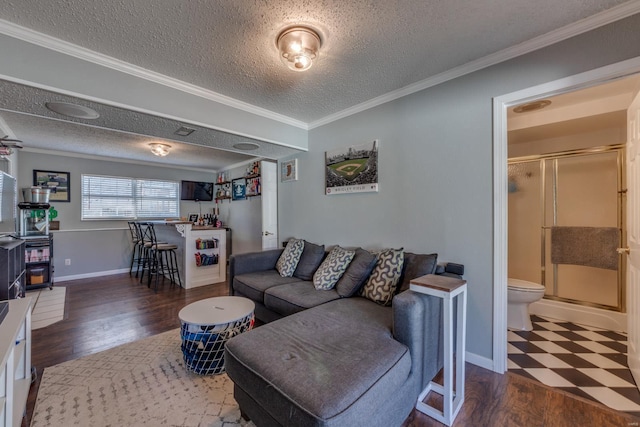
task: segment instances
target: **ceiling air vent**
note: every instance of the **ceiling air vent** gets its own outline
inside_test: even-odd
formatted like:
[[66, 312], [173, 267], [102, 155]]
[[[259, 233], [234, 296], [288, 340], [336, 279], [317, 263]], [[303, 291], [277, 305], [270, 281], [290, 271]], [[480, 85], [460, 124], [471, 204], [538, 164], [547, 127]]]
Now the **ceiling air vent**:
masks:
[[176, 131], [173, 133], [180, 136], [187, 136], [194, 132], [196, 130], [194, 129], [189, 128], [182, 126], [184, 127], [181, 127]]

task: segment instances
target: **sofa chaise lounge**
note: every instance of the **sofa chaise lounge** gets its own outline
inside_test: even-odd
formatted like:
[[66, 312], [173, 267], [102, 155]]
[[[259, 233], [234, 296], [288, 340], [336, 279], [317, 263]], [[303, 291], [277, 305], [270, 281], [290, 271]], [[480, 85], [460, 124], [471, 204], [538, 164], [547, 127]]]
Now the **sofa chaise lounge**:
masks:
[[230, 256], [229, 294], [250, 298], [256, 305], [255, 316], [266, 324], [230, 339], [225, 348], [225, 368], [234, 385], [234, 396], [244, 416], [251, 419], [257, 426], [392, 426], [401, 424], [414, 407], [418, 394], [442, 367], [441, 300], [408, 290], [409, 280], [426, 274], [442, 274], [460, 278], [464, 266], [457, 264], [437, 265], [437, 254], [416, 254], [401, 252], [401, 274], [390, 300], [385, 305], [364, 295], [364, 287], [380, 267], [380, 253], [372, 261], [361, 248], [339, 280], [350, 279], [351, 288], [339, 287], [343, 282], [328, 290], [316, 290], [316, 274], [332, 255], [321, 246], [305, 242], [304, 252], [293, 276], [283, 277], [276, 267], [283, 254], [282, 249]]

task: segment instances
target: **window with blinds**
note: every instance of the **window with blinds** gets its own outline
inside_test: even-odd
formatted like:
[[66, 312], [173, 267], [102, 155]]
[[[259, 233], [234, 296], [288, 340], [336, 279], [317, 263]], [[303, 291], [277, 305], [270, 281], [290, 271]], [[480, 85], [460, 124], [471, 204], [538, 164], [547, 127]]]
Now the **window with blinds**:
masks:
[[179, 183], [174, 181], [168, 181], [92, 175], [82, 175], [82, 220], [109, 219], [145, 219], [179, 217]]

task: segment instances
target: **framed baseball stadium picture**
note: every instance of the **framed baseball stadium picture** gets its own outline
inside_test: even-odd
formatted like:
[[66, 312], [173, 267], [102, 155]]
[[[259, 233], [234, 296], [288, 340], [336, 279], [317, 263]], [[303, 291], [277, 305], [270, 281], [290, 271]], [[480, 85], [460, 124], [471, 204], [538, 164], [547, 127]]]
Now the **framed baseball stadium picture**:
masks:
[[378, 140], [374, 140], [373, 142], [325, 152], [325, 173], [326, 177], [325, 190], [326, 195], [368, 192], [378, 192]]

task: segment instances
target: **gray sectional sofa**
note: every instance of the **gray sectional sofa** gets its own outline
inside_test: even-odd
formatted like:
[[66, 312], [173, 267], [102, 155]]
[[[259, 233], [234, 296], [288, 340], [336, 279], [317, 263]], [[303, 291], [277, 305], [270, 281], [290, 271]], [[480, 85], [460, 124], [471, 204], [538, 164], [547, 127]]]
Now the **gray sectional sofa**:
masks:
[[[402, 423], [414, 407], [418, 394], [442, 367], [441, 303], [439, 299], [408, 291], [409, 280], [427, 274], [442, 274], [458, 277], [464, 272], [461, 264], [437, 265], [437, 254], [404, 254], [400, 284], [390, 306], [384, 306], [360, 295], [357, 278], [350, 283], [351, 287], [317, 291], [308, 275], [317, 267], [317, 259], [326, 256], [324, 248], [305, 242], [305, 251], [313, 249], [316, 256], [303, 255], [294, 275], [290, 277], [282, 277], [275, 268], [283, 249], [230, 256], [229, 294], [249, 298], [256, 303], [256, 317], [266, 324], [228, 340], [225, 350], [225, 368], [234, 385], [234, 396], [243, 414], [258, 426], [394, 426]], [[347, 279], [351, 269], [361, 275], [372, 265], [358, 253], [341, 279]]]

